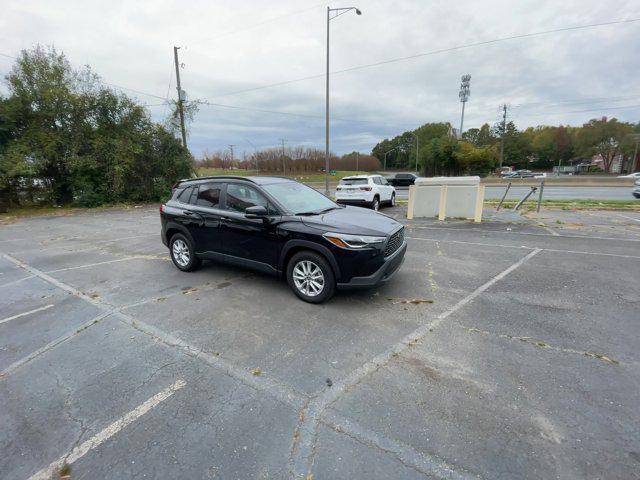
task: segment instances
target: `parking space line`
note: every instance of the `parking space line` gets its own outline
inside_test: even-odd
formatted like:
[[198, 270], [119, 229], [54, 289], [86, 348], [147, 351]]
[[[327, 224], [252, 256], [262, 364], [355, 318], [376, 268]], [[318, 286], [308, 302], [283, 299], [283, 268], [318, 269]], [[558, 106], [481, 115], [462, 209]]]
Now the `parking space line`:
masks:
[[367, 376], [385, 365], [394, 357], [401, 354], [436, 328], [446, 319], [472, 301], [488, 289], [542, 251], [541, 249], [535, 249], [506, 269], [496, 275], [463, 298], [450, 308], [439, 314], [432, 322], [423, 324], [405, 337], [368, 361], [342, 379], [333, 383], [333, 386], [308, 403], [302, 413], [296, 430], [291, 448], [289, 463], [289, 473], [291, 478], [306, 478], [310, 473], [314, 458], [318, 427], [319, 422], [324, 410], [337, 400], [339, 396], [360, 382]]
[[199, 359], [244, 384], [256, 390], [267, 393], [276, 399], [297, 409], [301, 409], [309, 397], [288, 385], [262, 374], [258, 376], [254, 375], [247, 369], [241, 368], [216, 355], [206, 352], [198, 347], [153, 326], [124, 313], [118, 311], [113, 314], [124, 323], [149, 336], [160, 341], [167, 346], [181, 349], [185, 354]]
[[58, 287], [75, 295], [89, 303], [105, 311], [105, 315], [113, 314], [124, 323], [160, 341], [167, 346], [180, 348], [185, 354], [199, 359], [246, 385], [269, 394], [273, 397], [296, 408], [302, 408], [309, 397], [288, 385], [265, 375], [256, 376], [247, 370], [239, 367], [219, 357], [204, 351], [193, 345], [183, 340], [122, 312], [97, 300], [85, 294], [74, 287], [58, 280], [8, 254], [4, 254], [5, 258], [24, 269]]
[[48, 305], [41, 307], [25, 312], [8, 317], [4, 319], [0, 320], [0, 324], [3, 324], [12, 320], [25, 316], [52, 308], [55, 304], [48, 304]]
[[97, 266], [119, 262], [138, 259], [149, 259], [150, 255], [136, 255], [105, 261], [71, 267], [62, 268], [53, 270], [46, 271], [45, 273], [54, 273], [71, 270], [88, 268], [92, 267]]
[[[468, 232], [486, 234], [495, 234], [522, 235], [546, 237], [551, 237], [551, 234], [530, 232], [524, 232], [501, 230], [501, 231], [476, 228], [458, 228], [435, 226], [429, 226], [405, 224], [407, 230], [417, 229], [438, 230], [442, 230], [452, 232]], [[587, 240], [602, 240], [632, 242], [640, 242], [640, 239], [634, 239], [614, 237], [588, 236], [561, 234], [556, 235], [561, 238], [571, 238]]]
[[38, 349], [26, 356], [16, 361], [0, 372], [0, 379], [4, 378], [22, 366], [28, 363], [49, 350], [66, 341], [100, 321], [114, 312], [111, 311], [107, 311], [99, 315], [84, 323], [63, 335], [53, 340], [44, 346]]
[[621, 214], [615, 213], [616, 216], [631, 220], [636, 222], [640, 222], [640, 219], [636, 218]]
[[2, 284], [0, 284], [0, 288], [13, 285], [29, 279], [35, 278], [35, 275], [28, 275], [28, 276], [12, 281]]
[[523, 249], [536, 250], [560, 253], [577, 254], [600, 256], [607, 256], [634, 259], [640, 259], [640, 256], [632, 255], [608, 253], [604, 252], [594, 252], [543, 248], [537, 248], [524, 245], [520, 246], [516, 245], [494, 244], [477, 242], [472, 242], [452, 240], [447, 240], [416, 237], [404, 237], [410, 240], [427, 241], [448, 244], [460, 244], [481, 246], [503, 248]]
[[380, 435], [343, 416], [333, 412], [327, 412], [319, 422], [339, 433], [345, 434], [361, 444], [378, 450], [391, 455], [404, 465], [428, 476], [444, 479], [457, 480], [471, 480], [479, 477], [449, 464], [444, 460], [434, 455], [419, 451], [403, 442]]
[[80, 445], [74, 448], [72, 451], [53, 462], [48, 466], [30, 477], [29, 480], [48, 480], [65, 464], [72, 464], [84, 456], [91, 450], [99, 446], [113, 436], [170, 397], [186, 385], [185, 381], [181, 379], [171, 385], [138, 406], [136, 408], [114, 422]]

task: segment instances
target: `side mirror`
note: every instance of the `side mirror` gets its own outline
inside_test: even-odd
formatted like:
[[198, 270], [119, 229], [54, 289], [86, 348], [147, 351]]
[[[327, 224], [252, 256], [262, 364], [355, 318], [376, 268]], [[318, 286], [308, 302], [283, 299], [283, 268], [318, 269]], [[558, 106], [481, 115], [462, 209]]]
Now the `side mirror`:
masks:
[[260, 205], [249, 207], [245, 209], [245, 217], [251, 219], [266, 218], [268, 215], [267, 207]]

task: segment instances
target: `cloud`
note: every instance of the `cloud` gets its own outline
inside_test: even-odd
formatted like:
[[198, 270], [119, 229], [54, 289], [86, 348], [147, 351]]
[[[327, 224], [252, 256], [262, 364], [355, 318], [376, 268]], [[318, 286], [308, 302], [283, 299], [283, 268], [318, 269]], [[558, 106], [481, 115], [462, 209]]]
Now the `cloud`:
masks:
[[[251, 142], [259, 147], [277, 146], [283, 137], [290, 145], [301, 144], [324, 149], [324, 77], [232, 95], [227, 93], [324, 73], [326, 49], [326, 7], [311, 1], [218, 0], [190, 2], [145, 0], [135, 2], [117, 1], [11, 2], [5, 6], [0, 21], [1, 53], [13, 55], [37, 43], [52, 44], [64, 51], [75, 65], [88, 64], [108, 82], [161, 96], [176, 96], [173, 61], [173, 45], [181, 45], [182, 83], [190, 98], [241, 107], [247, 110], [203, 105], [190, 128], [190, 146], [195, 154], [221, 149], [232, 143], [252, 152]], [[465, 111], [465, 128], [498, 121], [500, 103], [511, 103], [510, 116], [520, 128], [538, 124], [581, 123], [604, 114], [629, 121], [640, 120], [640, 88], [633, 87], [640, 60], [633, 46], [640, 42], [640, 22], [528, 38], [457, 50], [331, 76], [332, 150], [338, 153], [369, 150], [380, 140], [432, 120], [459, 124], [460, 106], [457, 95], [461, 74], [472, 74], [470, 100]], [[331, 22], [331, 71], [507, 36], [640, 16], [634, 1], [601, 2], [596, 0], [539, 1], [465, 0], [460, 2], [412, 0], [400, 2], [360, 0], [361, 16], [346, 14]], [[162, 120], [166, 107], [149, 107], [154, 119]], [[160, 99], [127, 92], [148, 104], [158, 104]], [[0, 72], [7, 73], [12, 61], [0, 56]], [[264, 111], [282, 111], [306, 116], [280, 115]]]

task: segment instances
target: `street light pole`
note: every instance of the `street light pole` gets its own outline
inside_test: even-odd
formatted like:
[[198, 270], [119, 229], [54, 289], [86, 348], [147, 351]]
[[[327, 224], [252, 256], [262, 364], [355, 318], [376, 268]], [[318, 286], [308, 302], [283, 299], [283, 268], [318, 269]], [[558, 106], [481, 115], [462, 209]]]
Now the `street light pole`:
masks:
[[329, 101], [329, 82], [330, 64], [329, 60], [330, 56], [330, 21], [332, 20], [331, 13], [336, 12], [333, 19], [351, 10], [355, 11], [357, 15], [361, 15], [361, 11], [355, 7], [333, 8], [327, 7], [326, 45], [326, 86], [325, 99], [326, 103], [325, 108], [325, 127], [326, 131], [325, 150], [325, 194], [329, 197], [329, 161], [330, 139]]
[[330, 138], [329, 103], [329, 56], [330, 48], [329, 50], [330, 28], [330, 15], [331, 9], [327, 6], [327, 26], [326, 39], [327, 43], [326, 50], [326, 87], [325, 98], [326, 102], [325, 109], [325, 127], [326, 131], [325, 156], [325, 195], [329, 196], [329, 153]]

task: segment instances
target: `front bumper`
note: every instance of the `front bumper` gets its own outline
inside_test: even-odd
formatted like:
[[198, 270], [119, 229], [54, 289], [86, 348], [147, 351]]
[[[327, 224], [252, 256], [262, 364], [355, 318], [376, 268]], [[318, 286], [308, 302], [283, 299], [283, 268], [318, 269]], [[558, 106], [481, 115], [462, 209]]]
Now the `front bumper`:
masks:
[[382, 265], [377, 271], [370, 275], [366, 276], [358, 276], [352, 277], [350, 281], [345, 283], [337, 283], [337, 287], [341, 289], [346, 289], [372, 287], [388, 282], [398, 270], [404, 262], [404, 258], [407, 248], [406, 240], [402, 246], [391, 255], [387, 257]]

